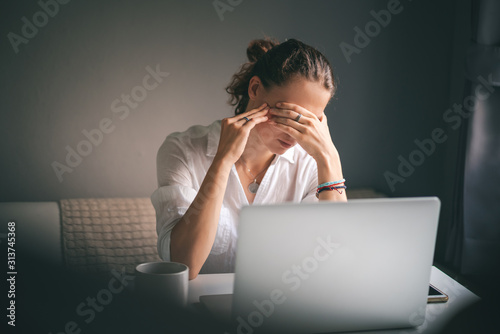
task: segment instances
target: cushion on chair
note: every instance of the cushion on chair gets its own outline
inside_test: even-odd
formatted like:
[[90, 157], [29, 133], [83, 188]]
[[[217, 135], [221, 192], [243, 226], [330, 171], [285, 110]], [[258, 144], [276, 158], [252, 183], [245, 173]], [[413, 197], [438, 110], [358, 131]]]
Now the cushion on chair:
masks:
[[112, 269], [132, 273], [137, 264], [152, 261], [160, 261], [157, 252], [156, 217], [154, 208], [149, 198], [87, 198], [83, 199], [64, 199], [60, 201], [62, 225], [63, 254], [65, 263], [69, 269], [87, 273], [110, 273]]

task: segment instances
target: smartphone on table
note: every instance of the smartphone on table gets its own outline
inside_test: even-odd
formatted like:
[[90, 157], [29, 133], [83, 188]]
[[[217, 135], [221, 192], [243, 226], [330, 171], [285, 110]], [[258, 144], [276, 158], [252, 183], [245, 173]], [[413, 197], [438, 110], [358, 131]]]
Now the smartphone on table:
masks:
[[431, 284], [429, 286], [428, 299], [427, 303], [438, 303], [447, 302], [449, 298], [448, 299], [448, 295], [447, 295]]

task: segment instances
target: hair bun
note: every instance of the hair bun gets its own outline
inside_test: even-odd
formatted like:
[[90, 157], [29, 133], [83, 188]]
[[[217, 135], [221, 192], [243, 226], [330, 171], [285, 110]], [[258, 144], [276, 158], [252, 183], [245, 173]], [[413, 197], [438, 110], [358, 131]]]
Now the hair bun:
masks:
[[279, 42], [273, 39], [267, 37], [264, 39], [260, 39], [252, 40], [249, 44], [247, 51], [247, 56], [250, 62], [255, 63], [265, 54], [272, 48], [277, 45], [279, 45]]

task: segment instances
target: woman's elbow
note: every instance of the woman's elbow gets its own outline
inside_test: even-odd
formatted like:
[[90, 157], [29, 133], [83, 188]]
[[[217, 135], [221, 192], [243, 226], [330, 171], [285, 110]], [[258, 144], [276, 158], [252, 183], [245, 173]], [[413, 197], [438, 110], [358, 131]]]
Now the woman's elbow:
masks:
[[198, 275], [200, 271], [201, 268], [196, 268], [196, 266], [191, 263], [189, 262], [191, 261], [184, 261], [180, 260], [178, 261], [174, 261], [177, 262], [182, 263], [186, 265], [188, 267], [189, 271], [188, 277], [190, 281], [191, 280], [195, 279]]
[[199, 272], [195, 272], [190, 270], [189, 273], [189, 280], [193, 280], [194, 279], [198, 276]]
[[196, 265], [194, 262], [186, 258], [182, 258], [177, 256], [173, 254], [171, 254], [171, 260], [172, 262], [176, 262], [184, 264], [189, 268], [189, 280], [191, 280], [197, 277], [201, 269], [201, 267]]

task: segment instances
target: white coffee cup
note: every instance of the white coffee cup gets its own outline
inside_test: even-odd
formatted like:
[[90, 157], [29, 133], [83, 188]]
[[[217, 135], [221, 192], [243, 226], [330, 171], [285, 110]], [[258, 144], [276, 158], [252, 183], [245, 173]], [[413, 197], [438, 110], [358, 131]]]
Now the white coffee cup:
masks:
[[188, 284], [189, 268], [184, 264], [173, 262], [150, 262], [137, 265], [135, 269], [136, 278], [135, 281], [135, 289], [140, 297], [148, 298], [155, 302], [171, 306], [184, 307], [187, 305], [188, 291]]

